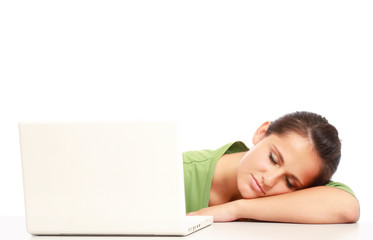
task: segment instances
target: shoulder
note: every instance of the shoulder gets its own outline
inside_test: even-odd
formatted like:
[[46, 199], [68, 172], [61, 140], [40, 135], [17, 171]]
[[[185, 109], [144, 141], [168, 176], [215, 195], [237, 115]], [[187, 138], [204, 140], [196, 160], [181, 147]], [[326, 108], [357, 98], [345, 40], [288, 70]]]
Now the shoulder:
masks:
[[248, 151], [249, 149], [244, 143], [240, 141], [235, 141], [237, 142], [232, 142], [225, 145], [217, 149], [213, 150], [208, 150], [190, 151], [183, 152], [183, 158], [184, 164], [187, 163], [185, 164], [196, 162], [201, 162], [213, 159], [219, 159], [223, 154], [227, 154], [239, 152]]
[[209, 149], [194, 151], [189, 151], [183, 152], [183, 159], [184, 163], [202, 162], [204, 161], [213, 159], [218, 158], [226, 152], [233, 146], [237, 144], [239, 142], [233, 142], [225, 145], [217, 149], [213, 150], [207, 150]]
[[351, 194], [356, 197], [352, 189], [345, 184], [344, 184], [340, 182], [330, 181], [329, 183], [324, 186], [335, 187], [337, 188], [345, 191]]

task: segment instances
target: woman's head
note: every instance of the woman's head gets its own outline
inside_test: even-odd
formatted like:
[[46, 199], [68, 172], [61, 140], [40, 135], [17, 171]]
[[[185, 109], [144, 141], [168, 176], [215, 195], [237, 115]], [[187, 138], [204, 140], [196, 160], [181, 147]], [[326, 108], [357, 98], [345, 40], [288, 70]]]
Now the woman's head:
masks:
[[327, 119], [317, 114], [303, 111], [304, 112], [296, 112], [285, 115], [272, 122], [266, 132], [266, 136], [273, 134], [281, 136], [290, 133], [295, 133], [305, 138], [307, 138], [311, 141], [315, 151], [322, 162], [321, 170], [316, 179], [315, 178], [311, 186], [325, 185], [330, 179], [336, 170], [340, 161], [341, 155], [341, 142], [339, 138], [337, 129], [329, 123]]
[[245, 155], [241, 160], [238, 170], [237, 181], [238, 188], [243, 198], [253, 198], [263, 196], [275, 195], [313, 186], [326, 184], [334, 173], [339, 163], [341, 144], [339, 139], [337, 130], [324, 118], [316, 114], [308, 112], [294, 112], [296, 113], [287, 114], [272, 122], [267, 122], [261, 125], [255, 133], [253, 137], [254, 147], [249, 151]]

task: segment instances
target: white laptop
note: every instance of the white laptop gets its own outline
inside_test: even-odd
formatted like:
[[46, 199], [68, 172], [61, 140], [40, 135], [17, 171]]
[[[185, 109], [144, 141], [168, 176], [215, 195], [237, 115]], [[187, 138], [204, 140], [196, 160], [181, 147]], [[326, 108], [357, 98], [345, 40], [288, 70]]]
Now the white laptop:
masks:
[[36, 235], [186, 235], [211, 224], [213, 220], [211, 216], [186, 216], [184, 190], [182, 155], [178, 150], [177, 128], [174, 122], [110, 122], [92, 123], [19, 123], [22, 162], [27, 232]]

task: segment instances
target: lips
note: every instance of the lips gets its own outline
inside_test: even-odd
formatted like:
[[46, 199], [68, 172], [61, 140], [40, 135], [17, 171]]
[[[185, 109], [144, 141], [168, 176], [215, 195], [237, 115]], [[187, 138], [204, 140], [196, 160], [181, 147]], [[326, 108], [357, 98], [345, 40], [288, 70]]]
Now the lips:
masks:
[[259, 183], [255, 177], [251, 174], [252, 178], [250, 183], [253, 189], [254, 190], [258, 193], [261, 194], [265, 194], [265, 193]]

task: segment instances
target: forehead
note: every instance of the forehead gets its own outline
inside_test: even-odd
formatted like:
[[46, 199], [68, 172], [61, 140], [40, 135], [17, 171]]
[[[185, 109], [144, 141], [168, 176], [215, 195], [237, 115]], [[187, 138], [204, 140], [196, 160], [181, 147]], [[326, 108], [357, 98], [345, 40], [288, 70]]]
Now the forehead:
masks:
[[276, 149], [282, 155], [284, 162], [283, 166], [287, 173], [293, 175], [299, 179], [303, 186], [309, 186], [316, 177], [320, 171], [321, 161], [318, 156], [314, 148], [312, 141], [309, 139], [294, 133], [291, 133], [279, 136], [275, 134], [268, 136], [268, 144], [272, 147]]

